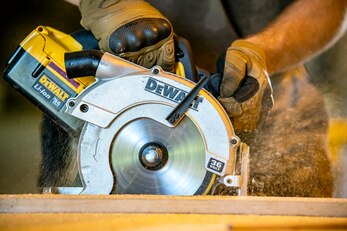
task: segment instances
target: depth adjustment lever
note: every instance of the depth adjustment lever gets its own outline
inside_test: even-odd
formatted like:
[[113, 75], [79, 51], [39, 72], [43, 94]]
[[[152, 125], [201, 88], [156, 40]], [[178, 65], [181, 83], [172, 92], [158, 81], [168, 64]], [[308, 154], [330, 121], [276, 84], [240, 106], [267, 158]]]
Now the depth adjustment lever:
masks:
[[209, 77], [205, 75], [203, 75], [199, 81], [194, 87], [178, 105], [173, 109], [165, 119], [171, 124], [174, 125], [180, 122], [180, 121], [189, 107], [195, 99], [200, 91], [206, 83], [208, 81]]

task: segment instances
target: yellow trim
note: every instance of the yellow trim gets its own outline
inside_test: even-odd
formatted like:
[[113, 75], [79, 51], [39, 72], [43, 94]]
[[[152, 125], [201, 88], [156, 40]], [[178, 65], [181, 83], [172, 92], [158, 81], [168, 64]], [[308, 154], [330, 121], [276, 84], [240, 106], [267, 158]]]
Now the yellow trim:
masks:
[[328, 137], [329, 141], [329, 148], [331, 155], [332, 161], [334, 162], [338, 161], [342, 154], [343, 149], [347, 144], [347, 119], [331, 119], [330, 122]]
[[206, 195], [209, 194], [216, 179], [216, 174], [212, 174], [211, 180], [210, 181], [204, 192], [203, 191], [202, 195]]
[[33, 31], [21, 42], [20, 46], [36, 59], [42, 64], [57, 77], [67, 86], [78, 94], [82, 92], [85, 88], [95, 81], [95, 77], [91, 77], [77, 78], [73, 80], [78, 83], [79, 87], [76, 87], [67, 80], [59, 73], [47, 65], [51, 62], [55, 62], [53, 63], [65, 72], [64, 56], [65, 52], [76, 51], [82, 50], [82, 45], [69, 35], [50, 27], [39, 26]]
[[182, 63], [181, 62], [177, 62], [176, 64], [175, 71], [176, 74], [184, 78], [186, 78], [184, 67]]

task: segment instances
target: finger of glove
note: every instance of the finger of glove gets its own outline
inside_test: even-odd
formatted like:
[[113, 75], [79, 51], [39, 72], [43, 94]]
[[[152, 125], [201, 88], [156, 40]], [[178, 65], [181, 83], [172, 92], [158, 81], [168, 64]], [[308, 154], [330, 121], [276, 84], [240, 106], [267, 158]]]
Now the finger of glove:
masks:
[[223, 98], [219, 97], [218, 100], [222, 105], [225, 110], [226, 110], [227, 114], [231, 117], [240, 116], [242, 113], [242, 108], [241, 103], [237, 102], [233, 97], [225, 98]]
[[129, 52], [122, 55], [120, 56], [132, 62], [147, 68], [150, 68], [154, 66], [154, 65], [158, 65], [162, 67], [162, 69], [166, 71], [173, 72], [175, 67], [174, 43], [173, 39], [169, 39], [168, 41], [161, 45], [161, 42], [160, 44], [156, 44], [152, 46], [138, 52]]
[[139, 51], [144, 48], [152, 46], [158, 43], [163, 40], [167, 39], [171, 34], [172, 30], [170, 24], [165, 20], [161, 18], [142, 18], [126, 24], [114, 31], [109, 37], [108, 42], [109, 47], [113, 53], [118, 54], [129, 52], [135, 52]]
[[156, 65], [157, 65], [161, 66], [163, 70], [171, 72], [174, 72], [175, 70], [175, 56], [174, 41], [172, 37], [171, 39], [164, 43], [156, 53], [157, 54]]
[[174, 53], [174, 46], [172, 29], [170, 24], [165, 20], [161, 18], [143, 18], [134, 21], [123, 26], [114, 31], [109, 38], [109, 44], [106, 44], [106, 47], [109, 46], [112, 52], [135, 63], [150, 69], [155, 65], [159, 65], [166, 71], [173, 72], [175, 60]]
[[241, 81], [246, 75], [246, 66], [247, 60], [242, 53], [242, 52], [237, 51], [233, 50], [231, 51], [227, 51], [226, 57], [223, 77], [220, 90], [220, 95], [224, 98], [231, 97], [236, 90], [239, 86]]

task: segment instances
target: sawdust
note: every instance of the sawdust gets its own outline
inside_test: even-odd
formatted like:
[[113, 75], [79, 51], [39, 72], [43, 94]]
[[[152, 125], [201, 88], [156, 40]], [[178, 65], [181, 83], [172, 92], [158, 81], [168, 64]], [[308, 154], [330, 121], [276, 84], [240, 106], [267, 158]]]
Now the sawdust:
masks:
[[271, 196], [291, 196], [314, 197], [332, 197], [333, 183], [330, 162], [329, 163], [327, 136], [328, 132], [328, 116], [324, 100], [318, 91], [308, 81], [303, 74], [303, 70], [299, 69], [282, 75], [272, 77], [274, 90], [275, 105], [269, 118], [256, 131], [246, 134], [240, 134], [241, 139], [250, 146], [250, 192], [252, 195]]
[[[275, 104], [269, 118], [254, 132], [239, 134], [241, 140], [250, 146], [250, 168], [249, 195], [266, 196], [332, 197], [333, 181], [328, 153], [327, 135], [328, 131], [328, 115], [323, 97], [313, 85], [309, 83], [302, 69], [297, 69], [287, 73], [272, 77], [274, 92]], [[76, 154], [76, 140], [49, 120], [45, 120], [43, 133], [44, 153], [42, 173], [40, 186], [70, 186], [77, 174]]]

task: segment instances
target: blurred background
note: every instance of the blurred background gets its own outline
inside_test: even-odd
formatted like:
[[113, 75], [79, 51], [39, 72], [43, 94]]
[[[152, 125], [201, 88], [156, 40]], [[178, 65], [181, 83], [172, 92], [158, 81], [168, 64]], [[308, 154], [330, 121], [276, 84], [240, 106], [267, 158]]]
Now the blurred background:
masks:
[[[42, 115], [39, 109], [36, 108], [1, 78], [0, 83], [0, 189], [0, 193], [37, 193], [37, 179], [39, 171], [41, 158], [40, 153], [40, 142], [39, 129]], [[46, 1], [38, 0], [30, 0], [26, 1], [7, 1], [6, 7], [0, 7], [0, 43], [2, 46], [0, 49], [0, 67], [2, 73], [7, 60], [26, 36], [39, 25], [49, 26], [69, 34], [70, 33], [80, 29], [80, 13], [77, 7], [70, 4], [62, 0], [50, 0]]]
[[[1, 78], [0, 83], [0, 193], [37, 193], [37, 180], [40, 168], [41, 157], [40, 152], [40, 137], [39, 132], [42, 113], [10, 86]], [[347, 88], [347, 35], [344, 35], [333, 47], [311, 61], [306, 66], [309, 73], [312, 77], [312, 81], [321, 91], [326, 99], [331, 120], [329, 135], [329, 141], [336, 178], [336, 197], [347, 197]], [[22, 40], [39, 25], [46, 25], [67, 33], [73, 32], [81, 28], [80, 23], [80, 13], [78, 8], [62, 0], [52, 1], [26, 0], [28, 1], [7, 1], [6, 7], [0, 7], [0, 45], [0, 68], [2, 72], [7, 61]]]

